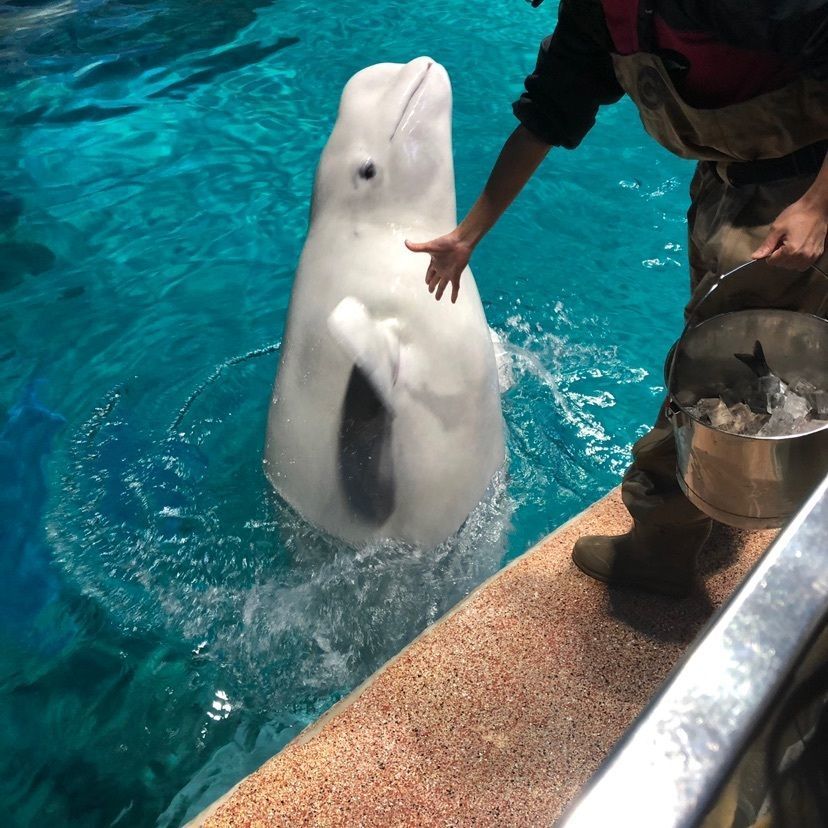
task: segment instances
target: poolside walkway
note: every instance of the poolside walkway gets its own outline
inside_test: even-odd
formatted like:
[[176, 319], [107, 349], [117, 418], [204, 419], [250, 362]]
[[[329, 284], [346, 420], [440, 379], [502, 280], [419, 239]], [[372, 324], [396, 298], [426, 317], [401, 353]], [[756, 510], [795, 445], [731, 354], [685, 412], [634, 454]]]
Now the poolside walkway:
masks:
[[569, 558], [573, 541], [582, 534], [624, 532], [629, 520], [616, 489], [491, 579], [346, 699], [191, 824], [208, 828], [252, 826], [549, 826], [561, 813], [654, 692], [713, 611], [730, 594], [774, 537], [775, 532], [745, 533], [718, 527], [701, 562], [701, 586], [685, 601], [661, 598], [630, 590], [609, 590], [578, 572]]

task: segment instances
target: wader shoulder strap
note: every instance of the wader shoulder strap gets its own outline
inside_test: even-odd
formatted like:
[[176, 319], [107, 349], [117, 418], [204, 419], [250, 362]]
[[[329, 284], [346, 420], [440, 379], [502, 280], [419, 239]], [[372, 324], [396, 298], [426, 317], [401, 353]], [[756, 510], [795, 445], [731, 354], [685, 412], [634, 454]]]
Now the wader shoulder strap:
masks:
[[643, 52], [654, 52], [656, 47], [654, 21], [656, 0], [601, 0], [606, 21], [614, 47], [615, 52], [622, 55], [627, 55]]
[[655, 10], [656, 0], [639, 0], [637, 20], [638, 44], [638, 51], [652, 53], [656, 52], [655, 26]]

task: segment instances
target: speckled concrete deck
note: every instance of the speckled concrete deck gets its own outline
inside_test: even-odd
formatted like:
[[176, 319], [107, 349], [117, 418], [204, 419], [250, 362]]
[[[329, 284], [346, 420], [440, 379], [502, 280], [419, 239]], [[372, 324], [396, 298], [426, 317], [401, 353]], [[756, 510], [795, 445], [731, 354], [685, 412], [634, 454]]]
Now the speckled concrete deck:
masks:
[[625, 532], [629, 519], [616, 490], [490, 580], [383, 669], [191, 824], [206, 828], [260, 826], [546, 826], [556, 819], [651, 696], [717, 605], [730, 594], [775, 535], [771, 532], [749, 534], [718, 527], [702, 558], [700, 587], [685, 601], [661, 598], [630, 590], [610, 590], [581, 574], [570, 561], [571, 544], [582, 534]]

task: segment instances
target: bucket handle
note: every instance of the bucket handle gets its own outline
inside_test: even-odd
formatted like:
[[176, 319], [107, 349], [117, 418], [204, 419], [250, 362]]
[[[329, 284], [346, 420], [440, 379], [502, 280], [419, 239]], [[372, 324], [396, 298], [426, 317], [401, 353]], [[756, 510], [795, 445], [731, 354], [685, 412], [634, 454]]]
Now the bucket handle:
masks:
[[[718, 277], [713, 284], [696, 305], [694, 309], [689, 315], [681, 334], [671, 350], [668, 357], [670, 361], [666, 377], [668, 402], [666, 408], [668, 416], [676, 411], [673, 406], [671, 390], [678, 346], [692, 325], [699, 309], [706, 301], [721, 285], [727, 279], [731, 276], [765, 260], [761, 259], [752, 259], [739, 265]], [[828, 280], [828, 273], [816, 264], [811, 264], [808, 269], [812, 269], [816, 271]]]

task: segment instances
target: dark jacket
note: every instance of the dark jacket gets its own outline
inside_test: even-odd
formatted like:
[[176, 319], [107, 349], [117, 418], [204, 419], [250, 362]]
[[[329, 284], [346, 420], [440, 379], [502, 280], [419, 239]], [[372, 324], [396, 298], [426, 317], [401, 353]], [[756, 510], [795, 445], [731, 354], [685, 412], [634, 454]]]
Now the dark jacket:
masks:
[[[535, 70], [525, 80], [525, 92], [513, 105], [514, 113], [527, 129], [549, 145], [575, 148], [593, 125], [599, 106], [615, 102], [624, 94], [614, 74], [611, 55], [614, 49], [600, 0], [561, 0], [557, 25], [553, 34], [542, 42]], [[828, 78], [828, 0], [662, 0], [656, 4], [656, 11], [666, 23], [677, 30], [710, 34], [716, 39], [733, 46], [776, 54], [796, 70], [821, 79]]]

